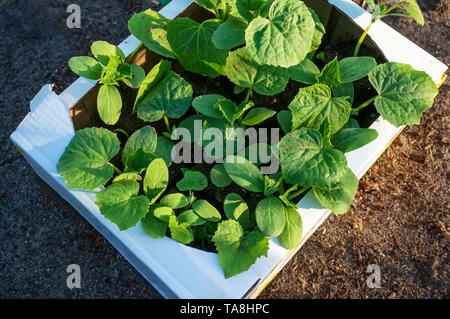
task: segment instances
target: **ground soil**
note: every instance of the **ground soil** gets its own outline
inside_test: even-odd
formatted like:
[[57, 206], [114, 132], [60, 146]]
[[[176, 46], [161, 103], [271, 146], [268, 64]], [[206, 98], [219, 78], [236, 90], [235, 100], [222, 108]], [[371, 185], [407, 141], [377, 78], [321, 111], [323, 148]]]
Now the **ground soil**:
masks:
[[[9, 141], [8, 137], [28, 112], [30, 100], [45, 83], [54, 83], [56, 91], [61, 91], [76, 78], [67, 67], [66, 62], [71, 56], [87, 54], [92, 41], [100, 39], [118, 43], [128, 35], [126, 22], [132, 13], [156, 5], [148, 0], [78, 1], [82, 11], [82, 29], [76, 30], [65, 27], [66, 10], [69, 0], [8, 0], [0, 2], [0, 32], [4, 43], [0, 50], [0, 56], [3, 62], [0, 66], [0, 150], [3, 155], [0, 161], [0, 273], [0, 297], [52, 297], [75, 298], [110, 297], [159, 298], [159, 294], [95, 229], [38, 177]], [[407, 128], [362, 179], [358, 193], [350, 211], [343, 216], [329, 218], [263, 292], [261, 298], [449, 298], [450, 285], [448, 251], [450, 234], [449, 170], [447, 164], [449, 160], [450, 92], [448, 80], [441, 88], [434, 107], [426, 112], [420, 125]], [[446, 0], [421, 1], [426, 21], [425, 27], [420, 27], [403, 18], [385, 21], [445, 63], [450, 64], [449, 30], [450, 8]], [[65, 283], [67, 264], [80, 264], [82, 273], [82, 289], [68, 290]], [[366, 285], [366, 269], [369, 264], [378, 264], [381, 269], [381, 289], [369, 289]]]

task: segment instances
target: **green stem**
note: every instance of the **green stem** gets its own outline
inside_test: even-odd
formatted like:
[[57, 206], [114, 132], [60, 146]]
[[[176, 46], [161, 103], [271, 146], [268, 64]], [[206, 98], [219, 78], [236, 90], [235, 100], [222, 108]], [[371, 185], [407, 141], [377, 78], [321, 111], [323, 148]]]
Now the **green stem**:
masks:
[[291, 200], [297, 197], [303, 193], [311, 188], [312, 187], [305, 187], [301, 189], [294, 193], [289, 195], [288, 198], [288, 200]]
[[167, 116], [164, 116], [164, 120], [167, 130], [168, 133], [171, 134], [172, 134], [172, 130], [170, 126], [169, 120]]
[[249, 88], [245, 99], [244, 102], [248, 102], [250, 98], [251, 97], [253, 92], [252, 93], [252, 88]]
[[121, 173], [122, 175], [122, 171], [117, 168], [116, 166], [109, 162], [106, 163], [111, 166], [116, 173], [120, 175]]
[[369, 105], [375, 100], [376, 96], [373, 97], [352, 110], [352, 113], [356, 113], [357, 114], [360, 110]]
[[353, 56], [356, 57], [358, 56], [360, 48], [371, 27], [374, 23], [376, 21], [372, 20], [371, 22], [365, 30], [359, 39], [357, 44], [355, 48]]
[[129, 63], [140, 49], [141, 49], [143, 45], [142, 41], [140, 45], [138, 45], [138, 47], [127, 57], [126, 62], [127, 63]]

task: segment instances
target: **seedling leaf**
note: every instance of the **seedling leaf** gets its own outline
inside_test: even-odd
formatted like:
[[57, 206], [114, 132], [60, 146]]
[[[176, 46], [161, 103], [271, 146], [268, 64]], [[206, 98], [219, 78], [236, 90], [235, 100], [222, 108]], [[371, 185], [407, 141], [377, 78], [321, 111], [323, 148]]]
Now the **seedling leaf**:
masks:
[[285, 223], [285, 215], [284, 208], [282, 203], [277, 197], [271, 196], [260, 201], [257, 206], [255, 212], [256, 216], [256, 220], [258, 227], [265, 235], [270, 236], [276, 236], [280, 235], [283, 230]]
[[157, 158], [150, 163], [147, 169], [144, 179], [143, 184], [143, 188], [146, 195], [150, 199], [150, 204], [154, 204], [161, 195], [165, 190], [168, 184], [169, 173], [166, 165], [163, 159]]
[[94, 58], [86, 56], [78, 56], [76, 57], [72, 57], [68, 62], [69, 67], [74, 73], [82, 77], [93, 80], [99, 80], [101, 77], [103, 71], [102, 67]]
[[102, 120], [105, 124], [112, 125], [116, 124], [119, 119], [121, 113], [122, 107], [122, 99], [119, 91], [116, 86], [103, 84], [100, 88], [98, 93], [97, 100], [97, 107], [99, 115]]
[[302, 219], [300, 215], [297, 210], [291, 207], [284, 207], [285, 215], [285, 225], [283, 230], [277, 238], [281, 245], [287, 249], [292, 249], [298, 246], [302, 238], [303, 225], [302, 224]]
[[228, 176], [237, 184], [242, 187], [250, 191], [255, 192], [264, 192], [264, 178], [260, 171], [258, 167], [246, 159], [239, 156], [230, 155], [226, 157], [224, 163], [224, 167], [226, 171]]

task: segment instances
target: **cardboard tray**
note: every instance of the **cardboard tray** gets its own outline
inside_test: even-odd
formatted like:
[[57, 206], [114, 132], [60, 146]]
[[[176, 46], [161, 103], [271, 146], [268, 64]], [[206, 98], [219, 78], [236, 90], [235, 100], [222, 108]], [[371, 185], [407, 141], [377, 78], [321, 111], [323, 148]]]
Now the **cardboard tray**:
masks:
[[[276, 239], [271, 239], [268, 257], [262, 257], [247, 271], [226, 280], [216, 254], [203, 251], [183, 245], [166, 237], [162, 239], [153, 239], [144, 232], [140, 224], [121, 233], [116, 226], [101, 215], [95, 203], [95, 193], [67, 189], [62, 178], [56, 170], [56, 163], [75, 133], [72, 118], [87, 111], [82, 107], [78, 109], [95, 89], [96, 81], [79, 78], [58, 96], [52, 91], [50, 85], [45, 85], [30, 103], [30, 112], [11, 136], [12, 142], [16, 145], [39, 176], [49, 184], [58, 194], [64, 198], [82, 215], [166, 298], [255, 298], [274, 277], [329, 215], [330, 211], [321, 207], [310, 191], [298, 204], [303, 221], [303, 237], [301, 243], [294, 250], [288, 250], [279, 245]], [[379, 50], [387, 60], [411, 64], [414, 68], [427, 72], [437, 84], [442, 83], [447, 66], [436, 59], [382, 22], [378, 21], [371, 30], [365, 44]], [[370, 14], [349, 0], [306, 0], [307, 4], [316, 10], [327, 29], [326, 41], [336, 43], [347, 40], [356, 40], [370, 21]], [[378, 138], [362, 148], [346, 154], [349, 166], [360, 179], [401, 131], [402, 127], [396, 128], [380, 117], [370, 126], [379, 132]], [[189, 0], [173, 0], [159, 12], [170, 19], [181, 15], [197, 15], [199, 9]], [[140, 43], [134, 36], [130, 36], [119, 45], [127, 56], [135, 50]]]

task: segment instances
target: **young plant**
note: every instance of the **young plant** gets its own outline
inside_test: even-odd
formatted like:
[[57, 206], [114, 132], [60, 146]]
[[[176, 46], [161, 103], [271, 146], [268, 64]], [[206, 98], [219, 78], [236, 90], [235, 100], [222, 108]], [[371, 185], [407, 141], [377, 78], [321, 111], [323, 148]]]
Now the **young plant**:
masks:
[[97, 109], [100, 117], [105, 124], [112, 125], [116, 124], [119, 119], [122, 108], [122, 99], [118, 87], [121, 81], [131, 88], [135, 88], [139, 87], [145, 76], [145, 72], [139, 65], [127, 63], [125, 56], [121, 49], [104, 41], [95, 41], [91, 47], [91, 51], [95, 58], [87, 56], [79, 56], [71, 58], [68, 63], [69, 66], [74, 73], [82, 77], [92, 80], [100, 80], [101, 85], [97, 97]]
[[[384, 3], [380, 1], [376, 4], [374, 0], [366, 0], [369, 10], [372, 14], [371, 22], [365, 30], [359, 39], [355, 48], [353, 56], [358, 56], [360, 48], [364, 40], [373, 24], [377, 21], [385, 17], [391, 16], [410, 17], [414, 19], [418, 24], [423, 25], [424, 23], [424, 19], [416, 0], [403, 0], [389, 7]], [[398, 8], [403, 8], [407, 14], [395, 12], [394, 10]]]

